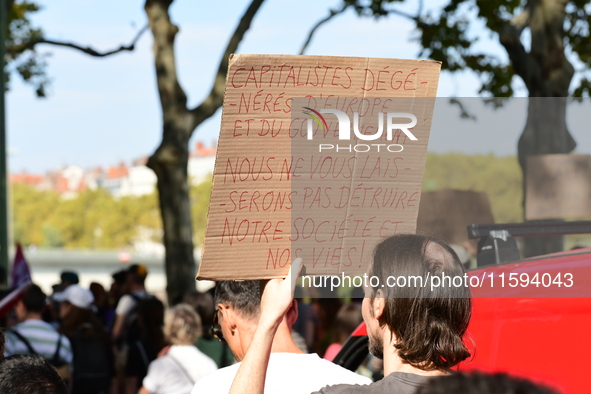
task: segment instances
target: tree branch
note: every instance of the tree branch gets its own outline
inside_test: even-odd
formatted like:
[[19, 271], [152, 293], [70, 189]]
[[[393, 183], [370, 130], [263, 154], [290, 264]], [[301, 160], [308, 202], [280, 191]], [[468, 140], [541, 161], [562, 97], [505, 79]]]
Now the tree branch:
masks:
[[213, 115], [222, 104], [224, 95], [226, 76], [228, 70], [230, 55], [236, 51], [245, 34], [248, 30], [254, 17], [258, 11], [264, 0], [252, 0], [251, 4], [245, 12], [231, 38], [228, 44], [220, 62], [213, 86], [207, 98], [195, 108], [190, 111], [193, 118], [192, 120], [191, 133], [200, 124], [205, 120]]
[[180, 85], [177, 74], [174, 47], [175, 37], [179, 30], [177, 26], [172, 23], [168, 10], [171, 4], [171, 0], [146, 0], [144, 8], [148, 19], [148, 23], [153, 36], [153, 47], [157, 86], [161, 105], [165, 131], [168, 126], [173, 124], [178, 125], [186, 120], [187, 111], [187, 98], [186, 94]]
[[499, 38], [500, 42], [506, 50], [517, 75], [521, 77], [530, 92], [535, 80], [540, 78], [540, 68], [538, 64], [526, 50], [521, 42], [521, 35], [524, 29], [528, 26], [531, 19], [531, 8], [527, 7], [522, 14], [517, 16], [509, 23], [502, 27], [499, 33]]
[[345, 2], [340, 9], [335, 10], [331, 9], [328, 16], [324, 18], [317, 22], [315, 26], [311, 29], [306, 40], [300, 50], [299, 55], [303, 55], [304, 54], [316, 31], [319, 27], [329, 21], [336, 16], [344, 12], [351, 4]]
[[[306, 40], [302, 46], [300, 50], [299, 55], [303, 55], [311, 41], [315, 33], [319, 27], [328, 22], [333, 18], [344, 12], [344, 11], [355, 3], [345, 1], [344, 2], [340, 9], [333, 9], [329, 10], [329, 15], [319, 21], [314, 25], [310, 31]], [[405, 17], [414, 21], [419, 22], [423, 7], [423, 1], [421, 0], [419, 6], [419, 10], [416, 16], [400, 11], [392, 9], [386, 12]]]
[[466, 119], [470, 120], [475, 121], [477, 120], [475, 115], [468, 110], [460, 99], [453, 97], [448, 100], [451, 105], [455, 105], [459, 108], [460, 112], [460, 116], [462, 119]]
[[524, 29], [530, 24], [531, 18], [531, 10], [533, 6], [529, 2], [527, 8], [523, 12], [516, 16], [511, 20], [510, 24], [516, 28], [516, 33], [520, 36]]
[[420, 16], [420, 12], [416, 15], [409, 14], [405, 12], [393, 9], [389, 10], [387, 10], [388, 14], [392, 14], [396, 15], [401, 16], [414, 21], [418, 23], [419, 22], [421, 21]]
[[148, 27], [146, 24], [136, 35], [129, 45], [121, 45], [119, 48], [105, 52], [100, 52], [90, 47], [83, 47], [77, 44], [69, 42], [63, 42], [41, 38], [32, 40], [21, 44], [10, 46], [5, 49], [8, 54], [16, 54], [28, 49], [32, 49], [39, 44], [48, 44], [50, 45], [66, 47], [78, 50], [91, 56], [98, 57], [104, 57], [125, 51], [133, 51], [137, 42]]

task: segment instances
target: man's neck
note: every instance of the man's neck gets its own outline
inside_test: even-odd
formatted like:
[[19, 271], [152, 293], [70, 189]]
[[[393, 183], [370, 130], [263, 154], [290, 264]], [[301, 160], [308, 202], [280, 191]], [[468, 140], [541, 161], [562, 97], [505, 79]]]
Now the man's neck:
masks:
[[290, 329], [289, 329], [285, 320], [284, 319], [277, 330], [273, 342], [271, 350], [272, 353], [293, 353], [300, 354], [304, 352], [299, 349], [294, 342], [292, 338]]
[[145, 286], [143, 285], [136, 284], [132, 284], [130, 287], [130, 292], [140, 292], [145, 291]]
[[[294, 353], [299, 354], [304, 353], [295, 344], [292, 338], [291, 333], [286, 321], [284, 319], [279, 326], [273, 340], [271, 351], [271, 353]], [[256, 324], [253, 324], [249, 329], [242, 332], [244, 333], [242, 341], [244, 355], [250, 344], [256, 328]]]
[[22, 321], [33, 320], [42, 320], [41, 314], [40, 313], [32, 312], [28, 312], [24, 317]]
[[402, 372], [425, 376], [435, 376], [448, 375], [450, 372], [443, 370], [424, 370], [413, 366], [405, 362], [399, 357], [398, 352], [391, 340], [390, 342], [391, 335], [389, 331], [385, 330], [383, 334], [383, 347], [384, 377], [394, 372]]

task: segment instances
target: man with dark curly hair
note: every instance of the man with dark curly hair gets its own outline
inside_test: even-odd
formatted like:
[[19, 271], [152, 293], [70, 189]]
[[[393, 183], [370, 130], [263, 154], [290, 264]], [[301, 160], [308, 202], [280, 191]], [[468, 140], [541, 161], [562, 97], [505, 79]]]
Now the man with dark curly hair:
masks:
[[0, 359], [0, 393], [29, 394], [68, 394], [69, 392], [64, 382], [56, 370], [47, 360], [40, 356], [36, 355], [15, 355]]

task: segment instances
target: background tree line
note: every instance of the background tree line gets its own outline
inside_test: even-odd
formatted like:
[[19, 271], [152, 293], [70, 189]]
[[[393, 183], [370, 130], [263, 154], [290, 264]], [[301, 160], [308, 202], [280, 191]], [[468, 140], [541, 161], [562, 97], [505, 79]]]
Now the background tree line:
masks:
[[[104, 189], [88, 190], [71, 199], [62, 199], [57, 193], [50, 191], [40, 191], [25, 184], [12, 184], [13, 228], [14, 239], [26, 245], [49, 247], [106, 249], [129, 247], [140, 238], [157, 242], [162, 240], [162, 228], [156, 192], [148, 195], [115, 198]], [[517, 157], [496, 157], [492, 155], [437, 154], [428, 153], [423, 190], [430, 191], [450, 188], [486, 192], [490, 199], [496, 222], [518, 222], [522, 220], [522, 177]], [[210, 179], [190, 189], [192, 219], [194, 228], [193, 243], [201, 245], [204, 237], [211, 185]]]
[[[13, 216], [13, 239], [25, 245], [35, 245], [41, 247], [54, 247], [100, 249], [115, 249], [132, 246], [134, 242], [143, 241], [162, 242], [162, 225], [156, 191], [146, 195], [115, 198], [106, 189], [87, 190], [78, 194], [75, 198], [65, 199], [53, 191], [40, 191], [29, 185], [16, 183], [11, 185], [11, 201]], [[210, 179], [198, 185], [192, 186], [190, 191], [191, 199], [192, 219], [195, 224], [194, 240], [197, 245], [201, 244], [204, 236], [211, 184]]]

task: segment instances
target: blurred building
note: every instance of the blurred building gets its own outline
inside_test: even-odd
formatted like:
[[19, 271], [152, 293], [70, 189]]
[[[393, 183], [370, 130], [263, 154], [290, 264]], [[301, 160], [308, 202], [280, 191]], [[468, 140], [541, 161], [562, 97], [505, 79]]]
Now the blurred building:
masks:
[[188, 172], [191, 184], [198, 184], [204, 181], [213, 172], [215, 164], [216, 152], [216, 147], [206, 148], [203, 143], [199, 142], [195, 145], [195, 150], [190, 153], [188, 164]]
[[[152, 193], [156, 187], [157, 178], [153, 171], [146, 166], [148, 157], [143, 157], [133, 161], [129, 167], [123, 162], [118, 165], [104, 168], [100, 167], [88, 170], [75, 165], [71, 165], [48, 173], [44, 175], [30, 174], [23, 172], [19, 174], [10, 174], [10, 182], [27, 184], [41, 190], [51, 190], [59, 194], [64, 198], [74, 198], [79, 192], [101, 188], [108, 190], [114, 197], [133, 196], [139, 196]], [[199, 141], [190, 153], [188, 164], [189, 179], [191, 184], [198, 184], [204, 181], [213, 171], [215, 163], [216, 146], [207, 147]]]

